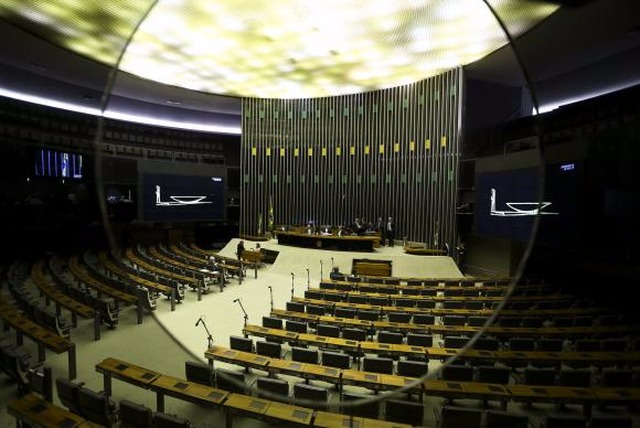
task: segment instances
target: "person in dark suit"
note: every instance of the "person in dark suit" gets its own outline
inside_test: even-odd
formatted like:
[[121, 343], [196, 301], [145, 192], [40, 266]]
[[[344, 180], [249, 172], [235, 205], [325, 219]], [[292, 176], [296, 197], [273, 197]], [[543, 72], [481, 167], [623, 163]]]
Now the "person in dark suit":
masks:
[[388, 246], [392, 247], [394, 246], [395, 230], [395, 223], [392, 217], [393, 216], [389, 216], [386, 223], [385, 228], [385, 233]]
[[245, 251], [244, 242], [243, 240], [240, 240], [237, 246], [236, 254], [238, 258], [238, 260], [241, 260], [242, 253]]
[[381, 240], [380, 243], [381, 246], [385, 246], [385, 240], [386, 236], [385, 227], [385, 222], [382, 216], [379, 216], [376, 223], [375, 227], [375, 231], [379, 234]]

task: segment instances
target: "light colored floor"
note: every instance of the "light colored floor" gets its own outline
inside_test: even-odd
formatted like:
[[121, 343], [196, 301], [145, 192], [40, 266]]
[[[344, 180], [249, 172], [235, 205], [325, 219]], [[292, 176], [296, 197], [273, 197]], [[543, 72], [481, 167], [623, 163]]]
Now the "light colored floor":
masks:
[[[207, 333], [203, 325], [195, 326], [201, 316], [214, 339], [214, 344], [229, 346], [229, 335], [241, 335], [244, 319], [240, 304], [234, 300], [239, 299], [247, 313], [249, 323], [261, 324], [262, 316], [268, 315], [270, 308], [270, 297], [268, 285], [272, 287], [274, 307], [283, 309], [292, 294], [302, 297], [308, 285], [316, 286], [322, 277], [327, 278], [332, 266], [337, 266], [343, 272], [349, 272], [353, 258], [376, 258], [393, 260], [393, 275], [407, 277], [463, 277], [453, 261], [446, 257], [430, 257], [405, 255], [401, 246], [380, 248], [373, 253], [336, 252], [281, 246], [275, 241], [261, 243], [262, 247], [280, 252], [274, 264], [259, 268], [257, 280], [252, 270], [248, 271], [248, 277], [241, 285], [233, 278], [222, 293], [215, 287], [198, 302], [196, 292], [186, 291], [186, 298], [172, 313], [168, 300], [159, 300], [154, 316], [145, 316], [143, 324], [136, 324], [135, 307], [124, 308], [120, 315], [119, 326], [114, 330], [103, 329], [101, 341], [94, 341], [91, 320], [80, 320], [78, 327], [72, 330], [72, 340], [77, 344], [78, 366], [78, 380], [95, 390], [103, 389], [102, 376], [95, 371], [95, 365], [107, 357], [116, 357], [175, 377], [184, 377], [184, 364], [186, 360], [205, 361], [204, 354], [207, 347]], [[166, 412], [188, 418], [200, 428], [225, 426], [222, 411], [209, 410], [171, 398], [166, 398]], [[114, 380], [112, 397], [116, 402], [125, 398], [144, 404], [155, 410], [155, 393]], [[15, 420], [6, 413], [6, 403], [15, 393], [15, 386], [9, 383], [4, 376], [0, 376], [0, 427], [15, 426]], [[67, 377], [67, 356], [47, 352], [46, 365], [52, 367], [54, 377]], [[443, 402], [441, 398], [425, 398], [425, 426], [436, 427], [434, 412]], [[550, 411], [554, 411], [552, 406], [539, 405], [526, 411], [536, 422]], [[234, 426], [239, 428], [268, 426], [256, 420], [234, 417]], [[233, 239], [219, 253], [233, 258], [238, 239]], [[25, 345], [36, 358], [37, 349], [30, 339], [25, 339]], [[430, 374], [435, 374], [440, 363], [431, 361]], [[240, 368], [216, 362], [216, 367], [223, 366], [240, 371]], [[292, 384], [301, 380], [297, 378], [282, 376]], [[357, 393], [371, 393], [363, 389], [353, 388]], [[255, 244], [246, 240], [245, 246], [250, 249]], [[568, 405], [568, 413], [580, 411]], [[250, 379], [262, 374], [250, 373]], [[523, 408], [519, 406], [509, 410], [519, 411]], [[472, 401], [469, 406], [480, 406]], [[54, 391], [54, 401], [59, 401]]]

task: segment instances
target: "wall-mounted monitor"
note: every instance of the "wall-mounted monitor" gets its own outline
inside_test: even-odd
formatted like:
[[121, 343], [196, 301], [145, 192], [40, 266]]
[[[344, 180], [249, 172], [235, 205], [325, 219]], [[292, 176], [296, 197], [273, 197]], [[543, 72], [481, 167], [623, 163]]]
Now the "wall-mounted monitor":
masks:
[[83, 178], [83, 158], [81, 154], [65, 152], [47, 149], [38, 149], [35, 153], [35, 170], [34, 172], [37, 177], [53, 177], [79, 179]]

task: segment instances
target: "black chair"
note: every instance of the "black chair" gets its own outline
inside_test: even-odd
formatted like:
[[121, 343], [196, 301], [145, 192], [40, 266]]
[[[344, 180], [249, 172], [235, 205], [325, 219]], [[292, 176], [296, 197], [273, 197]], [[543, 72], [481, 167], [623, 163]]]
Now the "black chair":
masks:
[[536, 351], [555, 352], [562, 352], [564, 344], [562, 339], [547, 338], [545, 339], [541, 339], [537, 340], [536, 345]]
[[283, 320], [278, 318], [263, 316], [262, 321], [262, 326], [267, 328], [282, 329], [283, 329]]
[[193, 382], [208, 386], [214, 386], [214, 372], [211, 366], [203, 362], [185, 361], [185, 374], [187, 380]]
[[351, 366], [351, 357], [346, 354], [338, 352], [331, 352], [325, 351], [321, 353], [321, 365], [325, 366], [343, 369], [349, 369]]
[[259, 355], [265, 356], [273, 358], [281, 358], [282, 354], [282, 344], [273, 342], [265, 341], [256, 341], [256, 353]]
[[254, 353], [254, 345], [252, 339], [243, 337], [244, 336], [230, 335], [230, 349], [237, 350], [250, 353]]
[[316, 328], [316, 334], [321, 336], [334, 337], [340, 337], [340, 329], [339, 327], [335, 325], [325, 324], [318, 324]]
[[491, 409], [485, 411], [485, 428], [530, 428], [530, 421], [528, 415], [516, 414], [512, 412], [502, 411]]
[[359, 310], [357, 316], [358, 314], [358, 319], [372, 321], [378, 321], [380, 318], [380, 314], [378, 311], [360, 310]]
[[295, 346], [291, 348], [291, 359], [294, 361], [299, 362], [316, 364], [318, 363], [319, 351], [316, 349], [308, 349]]
[[[324, 296], [323, 292], [311, 290], [305, 290], [304, 295], [305, 298], [307, 299], [322, 300]], [[320, 288], [324, 289], [329, 288], [326, 283], [320, 283]]]
[[384, 409], [384, 419], [388, 421], [408, 424], [414, 426], [424, 426], [424, 404], [410, 401], [398, 400], [394, 399], [390, 399], [385, 402]]
[[579, 387], [591, 387], [592, 375], [591, 370], [587, 368], [585, 369], [574, 369], [564, 368], [559, 371], [558, 377], [558, 385], [562, 386]]
[[305, 304], [300, 302], [295, 302], [290, 301], [286, 302], [286, 310], [288, 311], [305, 313]]
[[246, 390], [245, 373], [232, 371], [225, 369], [219, 368], [215, 370], [215, 379], [217, 388], [227, 391], [236, 393], [245, 394]]
[[[484, 302], [480, 300], [466, 300], [464, 304], [465, 309], [477, 310], [481, 310], [484, 309]], [[478, 297], [478, 292], [474, 290], [465, 290], [465, 297]], [[474, 295], [473, 296], [469, 296], [469, 291], [474, 291]]]
[[389, 306], [390, 304], [389, 299], [385, 297], [371, 297], [370, 300], [370, 304], [374, 306]]
[[380, 401], [375, 401], [355, 406], [350, 404], [353, 402], [357, 402], [365, 399], [369, 396], [347, 392], [342, 393], [341, 405], [342, 413], [347, 415], [372, 419], [378, 419], [380, 414]]
[[461, 326], [465, 325], [467, 321], [467, 317], [466, 316], [458, 315], [444, 315], [442, 319], [443, 319], [443, 324], [446, 325], [450, 325]]
[[[417, 303], [417, 307], [421, 309], [434, 309], [436, 305], [436, 301], [434, 300], [418, 300]], [[425, 295], [423, 290], [423, 296]]]
[[511, 337], [508, 342], [508, 346], [510, 351], [533, 351], [535, 348], [535, 339], [527, 337]]
[[401, 333], [388, 331], [379, 331], [377, 337], [378, 343], [398, 344], [402, 344], [404, 337]]
[[364, 357], [362, 360], [362, 370], [366, 371], [384, 374], [393, 374], [393, 359], [389, 358], [373, 357]]
[[83, 386], [83, 383], [79, 383], [73, 382], [64, 378], [57, 378], [55, 382], [58, 398], [62, 404], [64, 406], [73, 413], [80, 414], [80, 410], [78, 398], [78, 393], [79, 389]]
[[476, 367], [477, 375], [477, 381], [485, 383], [507, 384], [509, 383], [511, 370], [507, 367], [489, 366], [485, 365], [481, 365]]
[[411, 321], [412, 316], [410, 313], [400, 312], [388, 312], [387, 317], [389, 322], [404, 323], [410, 323]]
[[482, 409], [460, 407], [449, 405], [444, 405], [440, 408], [439, 417], [439, 421], [438, 428], [480, 428], [483, 414]]
[[335, 311], [334, 312], [334, 316], [337, 317], [343, 318], [354, 319], [356, 316], [356, 311], [355, 309], [345, 308], [336, 307]]
[[397, 374], [401, 376], [414, 377], [420, 377], [428, 373], [428, 363], [424, 361], [402, 360], [397, 361]]
[[290, 320], [286, 320], [286, 325], [285, 327], [286, 331], [301, 333], [307, 333], [308, 331], [308, 327], [306, 322], [302, 322]]
[[504, 316], [499, 318], [498, 322], [501, 327], [520, 327], [522, 322], [522, 317]]
[[633, 419], [629, 417], [625, 416], [617, 415], [592, 415], [587, 424], [587, 428], [633, 428]]
[[591, 339], [577, 339], [575, 342], [575, 351], [580, 352], [591, 352], [600, 351], [601, 344], [601, 340]]
[[410, 332], [406, 335], [407, 341], [407, 345], [414, 346], [433, 347], [433, 336], [430, 334], [421, 334]]
[[168, 414], [163, 412], [156, 412], [154, 415], [154, 428], [191, 428], [195, 426], [187, 419], [179, 417], [175, 415]]
[[583, 416], [575, 415], [547, 415], [543, 420], [540, 426], [542, 428], [586, 428], [586, 420]]
[[119, 410], [118, 414], [121, 428], [153, 428], [153, 411], [149, 408], [141, 404], [136, 403], [127, 399], [122, 399], [119, 404]]
[[486, 316], [469, 316], [468, 319], [468, 325], [471, 326], [484, 326], [490, 317]]
[[365, 296], [361, 296], [349, 295], [348, 297], [348, 301], [349, 303], [360, 304], [365, 304], [365, 305], [369, 304], [369, 298]]
[[544, 322], [544, 318], [540, 317], [523, 317], [521, 326], [523, 327], [530, 328], [538, 328], [542, 327]]
[[607, 352], [619, 352], [626, 351], [629, 347], [629, 343], [628, 339], [624, 338], [610, 338], [600, 341], [600, 350]]
[[523, 373], [522, 383], [526, 385], [547, 386], [556, 385], [556, 370], [553, 368], [547, 368], [525, 367]]
[[325, 310], [324, 306], [318, 305], [308, 304], [306, 307], [307, 313], [310, 314], [322, 316], [325, 315]]
[[439, 375], [441, 379], [451, 381], [455, 381], [464, 382], [473, 380], [474, 371], [472, 366], [461, 365], [455, 364], [442, 365]]
[[458, 349], [464, 347], [468, 342], [470, 338], [466, 336], [445, 336], [444, 339], [444, 347], [447, 348], [451, 348]]
[[303, 383], [294, 384], [293, 397], [297, 400], [304, 400], [295, 404], [305, 407], [316, 409], [325, 409], [328, 407], [329, 397], [329, 393], [328, 389], [312, 385], [308, 385]]
[[404, 307], [412, 308], [416, 306], [416, 300], [412, 299], [402, 299], [402, 298], [396, 300], [396, 307], [401, 307], [406, 308]]
[[78, 389], [78, 398], [79, 412], [82, 416], [91, 421], [106, 427], [113, 427], [117, 426], [117, 405], [103, 392], [97, 392], [83, 386]]
[[618, 388], [627, 387], [631, 387], [633, 382], [633, 377], [634, 373], [632, 369], [604, 368], [602, 371], [598, 384], [599, 386], [604, 387], [614, 387]]
[[342, 338], [350, 340], [362, 341], [366, 341], [367, 337], [367, 333], [365, 330], [354, 328], [344, 328], [342, 331]]
[[464, 301], [462, 300], [444, 300], [441, 306], [445, 309], [464, 309]]
[[435, 316], [430, 314], [414, 314], [413, 318], [413, 322], [416, 324], [427, 325], [431, 325], [435, 324]]
[[289, 402], [289, 385], [287, 381], [280, 379], [262, 377], [258, 377], [256, 382], [257, 390], [257, 394], [259, 398], [263, 398], [269, 400], [273, 400], [283, 402]]
[[497, 351], [500, 347], [500, 343], [499, 339], [491, 337], [479, 337], [474, 343], [472, 347], [474, 349], [492, 351]]

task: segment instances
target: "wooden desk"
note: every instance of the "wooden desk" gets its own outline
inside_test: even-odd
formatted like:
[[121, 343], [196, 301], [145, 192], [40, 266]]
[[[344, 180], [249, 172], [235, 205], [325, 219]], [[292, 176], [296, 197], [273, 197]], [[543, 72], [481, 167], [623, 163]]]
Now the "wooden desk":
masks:
[[7, 412], [19, 421], [25, 422], [34, 427], [51, 428], [66, 428], [96, 426], [95, 424], [87, 425], [83, 425], [88, 421], [81, 416], [73, 413], [62, 407], [56, 405], [33, 393], [29, 393], [21, 398], [13, 400], [7, 404]]
[[285, 423], [288, 427], [289, 425], [298, 426], [310, 426], [314, 413], [313, 409], [272, 401], [264, 414], [265, 418], [269, 421], [275, 423]]
[[591, 389], [596, 398], [599, 404], [606, 405], [637, 405], [640, 401], [640, 388], [625, 388], [603, 387], [598, 387]]
[[147, 386], [156, 393], [156, 399], [157, 411], [164, 412], [164, 396], [171, 396], [179, 399], [208, 407], [220, 407], [228, 396], [229, 392], [212, 387], [165, 375], [160, 375]]
[[411, 428], [411, 425], [403, 424], [404, 423], [391, 422], [377, 419], [356, 417], [341, 414], [331, 413], [320, 411], [315, 411], [316, 415], [312, 427], [335, 428]]
[[103, 389], [107, 396], [111, 396], [112, 388], [112, 378], [119, 379], [128, 383], [148, 389], [150, 384], [158, 378], [162, 374], [115, 358], [110, 357], [95, 365], [96, 371], [103, 374]]
[[275, 231], [278, 240], [278, 244], [309, 248], [334, 250], [343, 251], [350, 251], [373, 252], [375, 248], [380, 246], [380, 236], [356, 236], [348, 235], [344, 236], [332, 235], [319, 235], [293, 232]]
[[205, 357], [212, 362], [215, 360], [236, 364], [249, 368], [254, 368], [264, 370], [269, 363], [270, 358], [251, 353], [215, 346], [213, 346], [205, 352]]
[[227, 428], [232, 428], [232, 420], [231, 415], [235, 414], [263, 420], [269, 406], [271, 405], [272, 401], [270, 401], [236, 393], [230, 393], [224, 403], [223, 407], [226, 413], [226, 424]]
[[16, 307], [9, 303], [0, 296], [0, 317], [3, 321], [3, 327], [9, 326], [15, 330], [16, 334], [16, 344], [22, 345], [24, 335], [28, 336], [37, 344], [38, 352], [38, 361], [43, 362], [46, 358], [46, 348], [58, 354], [68, 352], [68, 376], [69, 380], [75, 379], [77, 374], [76, 348], [74, 343], [68, 339], [53, 333], [27, 317], [18, 311]]

